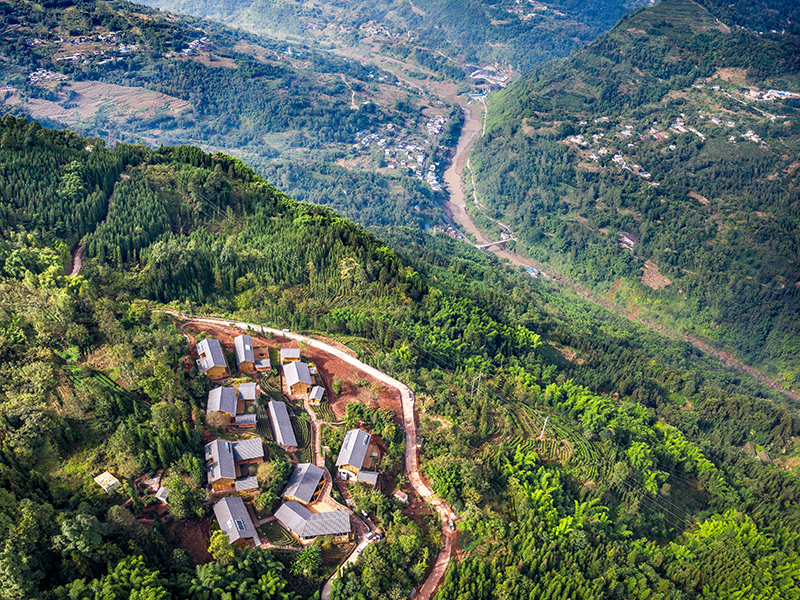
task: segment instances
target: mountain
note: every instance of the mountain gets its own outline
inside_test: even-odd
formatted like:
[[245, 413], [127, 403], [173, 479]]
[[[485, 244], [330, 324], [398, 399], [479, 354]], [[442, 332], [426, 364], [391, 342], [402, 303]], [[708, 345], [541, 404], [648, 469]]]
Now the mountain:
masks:
[[[387, 243], [328, 209], [291, 200], [237, 159], [188, 147], [105, 146], [104, 142], [7, 116], [0, 120], [0, 371], [1, 598], [132, 598], [311, 598], [345, 554], [321, 540], [321, 551], [233, 549], [212, 530], [202, 442], [221, 433], [203, 409], [212, 382], [193, 367], [187, 344], [210, 328], [150, 311], [168, 302], [188, 313], [222, 316], [321, 334], [410, 386], [419, 416], [420, 464], [433, 490], [457, 511], [459, 559], [450, 562], [438, 598], [556, 597], [746, 597], [751, 589], [769, 598], [793, 598], [800, 587], [800, 494], [796, 471], [800, 425], [793, 403], [759, 383], [719, 365], [684, 342], [672, 341], [554, 288], [451, 238], [406, 228], [380, 230]], [[325, 444], [335, 447], [349, 428], [361, 426], [379, 435], [391, 448], [380, 464], [381, 488], [350, 487], [355, 502], [385, 534], [333, 583], [331, 599], [403, 597], [426, 578], [442, 543], [441, 522], [419, 504], [404, 505], [392, 495], [406, 481], [397, 418], [391, 409], [373, 407], [382, 389], [345, 372], [330, 388], [350, 401], [343, 421], [323, 416]], [[247, 500], [264, 519], [274, 511], [293, 458], [268, 440], [267, 468]], [[170, 506], [159, 508], [144, 479], [164, 475]], [[92, 478], [107, 469], [120, 476], [122, 493], [105, 493]], [[65, 276], [75, 243], [83, 248], [81, 272]], [[280, 396], [276, 373], [259, 378], [266, 397]], [[294, 406], [298, 430], [310, 437], [303, 407]], [[285, 531], [264, 524], [267, 538], [287, 543]]]
[[604, 0], [590, 3], [562, 0], [547, 2], [504, 0], [490, 3], [479, 0], [421, 0], [413, 2], [382, 0], [367, 2], [361, 0], [345, 3], [330, 1], [309, 4], [287, 0], [238, 0], [234, 2], [220, 2], [212, 0], [145, 0], [145, 4], [176, 12], [217, 20], [255, 32], [347, 46], [365, 44], [393, 55], [400, 54], [420, 64], [447, 72], [448, 57], [460, 64], [472, 62], [507, 65], [520, 72], [549, 59], [567, 54], [571, 48], [590, 41], [599, 34], [610, 29], [627, 10], [646, 3], [640, 0]]
[[[344, 194], [386, 198], [390, 201], [372, 202], [368, 214], [377, 216], [370, 224], [391, 223], [418, 226], [437, 224], [440, 214], [433, 188], [421, 178], [433, 164], [445, 164], [447, 131], [432, 135], [425, 126], [438, 115], [456, 122], [459, 112], [378, 68], [300, 44], [293, 45], [187, 17], [179, 17], [125, 2], [54, 2], [39, 4], [24, 0], [0, 3], [6, 27], [0, 43], [1, 110], [113, 140], [158, 145], [190, 143], [238, 156], [265, 173], [271, 160], [278, 160], [326, 185], [316, 189], [313, 197], [347, 211], [350, 205], [339, 202]], [[424, 149], [425, 161], [417, 165], [420, 177], [409, 177], [387, 167], [384, 146], [401, 144]], [[353, 172], [349, 177], [334, 177], [335, 165]], [[349, 216], [359, 218], [361, 214], [354, 210]], [[403, 190], [396, 196], [387, 190]]]
[[800, 146], [800, 34], [796, 2], [762, 3], [668, 0], [628, 15], [610, 32], [565, 59], [541, 66], [490, 99], [486, 134], [473, 146], [472, 161], [478, 196], [490, 215], [510, 224], [518, 239], [518, 248], [583, 283], [632, 314], [699, 337], [727, 349], [791, 387], [798, 376], [800, 255], [797, 154]]

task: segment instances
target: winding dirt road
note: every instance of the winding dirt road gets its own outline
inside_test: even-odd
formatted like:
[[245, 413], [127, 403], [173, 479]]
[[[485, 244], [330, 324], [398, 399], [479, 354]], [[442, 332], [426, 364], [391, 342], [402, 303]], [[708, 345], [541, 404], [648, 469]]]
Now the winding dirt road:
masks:
[[325, 352], [349, 364], [399, 392], [401, 399], [403, 421], [406, 437], [406, 471], [410, 482], [416, 493], [426, 500], [440, 515], [440, 523], [444, 545], [438, 555], [432, 571], [415, 596], [419, 600], [430, 600], [444, 575], [452, 556], [456, 538], [455, 532], [449, 531], [448, 522], [453, 513], [452, 509], [442, 500], [436, 496], [424, 481], [419, 470], [418, 449], [413, 392], [404, 384], [388, 375], [366, 364], [340, 349], [324, 342], [299, 334], [250, 323], [224, 319], [188, 316], [170, 308], [158, 309], [181, 320], [202, 324], [230, 327], [262, 333], [271, 333], [301, 342]]

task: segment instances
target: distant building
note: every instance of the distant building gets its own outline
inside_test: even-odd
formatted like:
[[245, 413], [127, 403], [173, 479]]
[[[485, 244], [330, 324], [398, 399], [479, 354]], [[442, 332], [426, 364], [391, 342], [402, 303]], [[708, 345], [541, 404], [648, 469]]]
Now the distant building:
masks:
[[338, 535], [351, 532], [349, 513], [345, 510], [322, 512], [313, 512], [299, 502], [293, 500], [283, 503], [275, 513], [276, 520], [291, 533], [302, 540], [309, 540], [322, 535]]
[[[372, 474], [359, 477], [365, 465], [368, 469], [372, 463], [372, 458], [378, 455], [377, 447], [371, 444], [371, 435], [360, 429], [355, 429], [347, 432], [338, 457], [336, 463], [338, 470], [338, 476], [345, 481], [351, 480], [360, 480], [373, 485], [377, 482], [377, 474]], [[368, 471], [364, 473], [372, 473]]]
[[221, 529], [228, 537], [230, 544], [244, 549], [252, 545], [260, 546], [261, 542], [251, 517], [241, 497], [229, 497], [222, 499], [214, 505], [214, 513]]
[[297, 465], [293, 473], [282, 494], [282, 498], [287, 501], [294, 500], [306, 505], [310, 504], [315, 501], [324, 484], [324, 476], [325, 470], [311, 463], [302, 463]]
[[109, 493], [115, 489], [120, 485], [120, 481], [107, 470], [100, 475], [94, 478], [94, 480], [105, 492]]
[[158, 489], [154, 497], [162, 504], [167, 505], [168, 503], [169, 489], [163, 486]]
[[304, 363], [298, 361], [288, 363], [283, 366], [284, 376], [287, 386], [291, 394], [308, 394], [312, 384], [311, 375], [308, 366]]
[[631, 234], [624, 232], [619, 232], [619, 239], [618, 241], [619, 245], [630, 250], [633, 250], [635, 244], [639, 242], [639, 238]]
[[280, 350], [280, 361], [281, 365], [283, 365], [292, 362], [300, 361], [301, 357], [300, 348], [284, 348]]
[[280, 447], [289, 452], [297, 451], [297, 441], [294, 433], [286, 404], [280, 401], [271, 400], [268, 404], [269, 413], [276, 442]]
[[220, 342], [213, 338], [207, 338], [197, 343], [196, 348], [199, 358], [197, 362], [198, 368], [210, 378], [214, 379], [223, 377], [229, 374], [228, 368]]
[[239, 371], [251, 372], [255, 370], [255, 358], [252, 339], [249, 335], [244, 334], [237, 336], [234, 340], [235, 351], [237, 363]]
[[256, 428], [257, 424], [257, 417], [255, 413], [250, 413], [246, 414], [242, 414], [238, 415], [234, 418], [234, 424], [238, 427], [243, 428], [252, 429]]

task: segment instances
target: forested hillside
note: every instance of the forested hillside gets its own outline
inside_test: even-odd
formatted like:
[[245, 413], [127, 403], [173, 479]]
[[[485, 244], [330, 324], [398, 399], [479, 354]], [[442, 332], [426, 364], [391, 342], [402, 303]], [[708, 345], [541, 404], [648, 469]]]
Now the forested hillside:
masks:
[[[426, 163], [443, 163], [448, 152], [446, 135], [429, 136], [425, 124], [435, 115], [449, 116], [453, 109], [396, 80], [391, 74], [304, 44], [287, 44], [198, 19], [162, 14], [156, 10], [121, 1], [53, 2], [38, 4], [25, 0], [8, 0], [0, 3], [0, 12], [8, 26], [0, 38], [1, 112], [32, 117], [54, 126], [67, 126], [88, 135], [152, 146], [189, 143], [241, 157], [263, 174], [275, 174], [274, 159], [296, 174], [306, 172], [309, 179], [321, 170], [355, 169], [349, 179], [359, 181], [360, 193], [369, 198], [382, 197], [382, 202], [370, 201], [366, 212], [338, 200], [340, 182], [318, 177], [319, 187], [305, 192], [305, 198], [328, 202], [363, 224], [435, 224], [439, 218], [430, 186], [409, 181], [415, 174], [399, 167], [392, 178], [381, 173], [385, 148], [403, 143], [425, 149]], [[422, 205], [424, 215], [407, 215], [406, 206]], [[348, 183], [347, 192], [358, 192]]]
[[479, 198], [493, 216], [508, 220], [517, 234], [520, 248], [599, 292], [628, 311], [671, 328], [687, 331], [729, 350], [791, 386], [800, 373], [798, 293], [800, 277], [797, 156], [800, 149], [800, 39], [797, 3], [691, 2], [687, 0], [668, 0], [624, 18], [613, 31], [566, 59], [540, 67], [491, 99], [486, 135], [473, 147], [472, 159]]
[[382, 0], [375, 2], [319, 2], [311, 6], [302, 2], [279, 0], [239, 0], [235, 2], [220, 2], [213, 0], [144, 0], [144, 4], [176, 12], [195, 15], [235, 25], [251, 31], [280, 35], [296, 39], [322, 39], [336, 43], [351, 44], [369, 39], [381, 42], [386, 52], [410, 55], [416, 50], [420, 53], [411, 60], [455, 79], [456, 72], [450, 72], [447, 58], [441, 59], [440, 52], [459, 62], [501, 63], [521, 72], [552, 58], [565, 55], [574, 47], [592, 40], [599, 34], [610, 29], [624, 12], [645, 2], [634, 0], [604, 0], [590, 3], [559, 0], [552, 2], [519, 2], [508, 0], [490, 3], [479, 0], [422, 0], [411, 3]]
[[[200, 565], [179, 546], [181, 520], [209, 513], [201, 456], [203, 425], [197, 418], [210, 382], [195, 371], [183, 375], [184, 337], [166, 316], [149, 310], [165, 301], [195, 314], [230, 314], [247, 321], [322, 333], [354, 348], [362, 358], [410, 385], [416, 392], [423, 443], [420, 462], [435, 491], [457, 510], [461, 558], [450, 568], [439, 598], [492, 598], [531, 595], [567, 599], [590, 593], [596, 598], [795, 598], [800, 587], [800, 492], [796, 478], [800, 421], [779, 395], [710, 361], [685, 343], [669, 341], [530, 278], [457, 241], [407, 228], [380, 231], [390, 246], [325, 208], [294, 202], [235, 159], [186, 147], [117, 146], [112, 152], [100, 141], [6, 117], [0, 122], [1, 266], [0, 299], [0, 425], [3, 502], [0, 598], [129, 598], [136, 593], [149, 598], [313, 598], [321, 581], [295, 569], [294, 557], [268, 551], [221, 553], [217, 547]], [[385, 542], [371, 545], [332, 587], [332, 599], [403, 597], [424, 578], [442, 536], [428, 520], [410, 521], [382, 492], [362, 490], [357, 500], [387, 533]], [[168, 468], [171, 506], [165, 520], [142, 521], [149, 505], [133, 478]], [[90, 478], [109, 468], [122, 477], [124, 494], [106, 495]], [[74, 244], [85, 244], [83, 271], [78, 276], [64, 276]], [[385, 431], [385, 416], [356, 403], [348, 412]], [[757, 461], [753, 452], [769, 452], [776, 465]]]

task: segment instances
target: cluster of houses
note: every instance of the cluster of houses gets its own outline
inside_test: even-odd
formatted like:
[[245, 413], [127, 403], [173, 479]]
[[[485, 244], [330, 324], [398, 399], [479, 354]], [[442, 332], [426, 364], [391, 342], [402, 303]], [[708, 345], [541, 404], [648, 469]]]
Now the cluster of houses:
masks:
[[53, 81], [59, 81], [66, 80], [67, 76], [63, 74], [54, 72], [41, 68], [31, 72], [28, 76], [28, 81], [32, 84], [38, 84]]
[[[332, 535], [336, 541], [346, 541], [351, 531], [350, 512], [324, 500], [327, 470], [311, 463], [300, 463], [295, 468], [282, 494], [282, 504], [275, 513], [276, 521], [302, 543], [309, 543], [319, 536]], [[261, 437], [254, 437], [235, 441], [217, 439], [205, 445], [206, 472], [211, 494], [252, 491], [258, 488], [258, 481], [251, 466], [263, 462], [264, 452]], [[373, 485], [377, 484], [378, 474], [370, 469], [377, 464], [381, 453], [369, 433], [358, 428], [347, 432], [336, 464], [338, 477], [344, 481], [357, 481]], [[209, 392], [207, 413], [224, 413], [235, 427], [256, 427], [255, 413], [245, 408], [257, 399], [258, 389], [256, 383], [243, 383], [237, 388], [218, 386]], [[254, 522], [241, 496], [222, 497], [215, 505], [214, 511], [221, 530], [225, 532], [231, 544], [241, 547], [261, 544]], [[314, 384], [315, 368], [301, 361], [300, 349], [285, 348], [280, 351], [280, 366], [288, 395], [306, 397], [312, 403], [323, 402], [325, 395], [324, 386]], [[298, 445], [287, 403], [272, 399], [267, 404], [267, 411], [276, 443], [287, 452], [297, 451]], [[222, 347], [218, 340], [207, 338], [197, 343], [198, 368], [214, 380], [230, 375]], [[239, 371], [253, 373], [270, 367], [268, 353], [254, 349], [251, 336], [241, 335], [233, 339]]]

